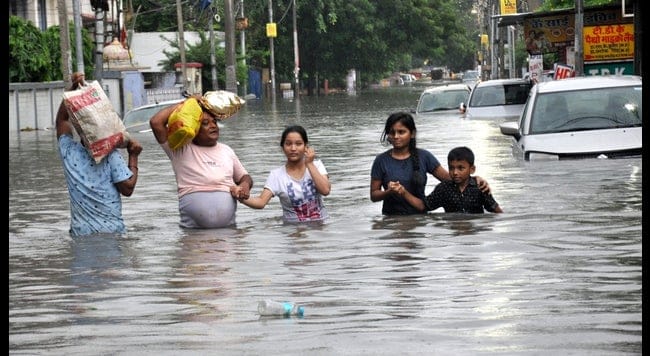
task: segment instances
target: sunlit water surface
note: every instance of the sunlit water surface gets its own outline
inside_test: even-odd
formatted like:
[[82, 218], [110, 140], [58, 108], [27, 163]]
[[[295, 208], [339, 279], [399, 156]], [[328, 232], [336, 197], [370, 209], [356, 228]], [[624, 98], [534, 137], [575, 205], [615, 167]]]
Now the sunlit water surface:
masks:
[[[497, 121], [470, 121], [457, 118], [417, 118], [419, 147], [428, 149], [446, 166], [446, 154], [453, 146], [468, 145], [476, 154], [477, 174], [487, 179], [505, 213], [471, 216], [433, 212], [427, 216], [382, 217], [380, 204], [369, 200], [369, 171], [375, 155], [386, 149], [378, 142], [386, 118], [392, 111], [414, 108], [419, 88], [301, 98], [297, 101], [279, 98], [275, 104], [251, 99], [236, 117], [224, 122], [220, 140], [234, 148], [256, 182], [252, 193], [258, 194], [270, 170], [285, 161], [279, 143], [282, 128], [293, 122], [307, 127], [310, 142], [328, 169], [333, 191], [325, 200], [332, 219], [321, 225], [284, 225], [276, 198], [262, 211], [239, 205], [236, 228], [192, 231], [180, 229], [174, 176], [170, 164], [150, 133], [135, 134], [144, 146], [139, 165], [140, 177], [134, 196], [122, 200], [128, 235], [70, 238], [68, 197], [52, 131], [9, 133], [9, 348], [11, 354], [129, 354], [133, 355], [186, 354], [307, 354], [402, 355], [552, 354], [629, 355], [642, 353], [642, 234], [642, 159], [521, 162], [512, 157], [509, 138], [500, 134]], [[262, 298], [292, 301], [306, 306], [304, 318], [260, 318], [255, 307]], [[430, 176], [427, 192], [438, 182]]]

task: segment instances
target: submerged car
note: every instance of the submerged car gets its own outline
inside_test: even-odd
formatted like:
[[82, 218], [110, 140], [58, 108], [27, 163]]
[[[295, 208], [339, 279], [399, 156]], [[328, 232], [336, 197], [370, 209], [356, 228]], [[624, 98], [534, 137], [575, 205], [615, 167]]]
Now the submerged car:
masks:
[[518, 122], [505, 122], [500, 125], [500, 132], [513, 138], [513, 155], [526, 160], [543, 159], [612, 158], [641, 156], [642, 146], [642, 77], [633, 75], [618, 75], [616, 76], [598, 76], [578, 77], [539, 83], [533, 87], [525, 108]]
[[151, 131], [149, 123], [150, 118], [156, 113], [166, 107], [176, 104], [186, 99], [184, 98], [179, 99], [164, 101], [158, 103], [145, 105], [138, 107], [127, 112], [122, 120], [127, 132], [146, 132]]
[[417, 106], [415, 112], [417, 115], [432, 113], [448, 113], [459, 114], [461, 105], [467, 102], [471, 90], [469, 86], [465, 84], [447, 84], [428, 88], [423, 91], [419, 97]]
[[512, 121], [518, 119], [524, 107], [533, 83], [529, 80], [519, 78], [517, 79], [497, 79], [482, 81], [476, 84], [472, 90], [467, 104], [463, 109], [465, 118], [472, 119], [492, 119], [499, 118]]
[[461, 80], [463, 84], [466, 84], [470, 86], [470, 88], [473, 88], [477, 83], [481, 81], [480, 74], [478, 70], [466, 70], [463, 74]]

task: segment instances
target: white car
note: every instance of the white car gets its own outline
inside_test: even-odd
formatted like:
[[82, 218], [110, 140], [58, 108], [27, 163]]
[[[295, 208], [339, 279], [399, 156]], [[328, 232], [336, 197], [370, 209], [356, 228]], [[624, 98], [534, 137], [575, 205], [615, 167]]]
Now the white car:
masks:
[[463, 109], [465, 118], [472, 119], [502, 119], [508, 121], [514, 121], [518, 119], [524, 107], [533, 83], [528, 80], [519, 78], [517, 79], [496, 79], [478, 82], [473, 88], [467, 103]]
[[469, 86], [465, 84], [453, 84], [441, 85], [427, 88], [420, 95], [415, 113], [418, 115], [424, 115], [445, 113], [460, 114], [460, 106], [467, 102], [471, 90]]
[[534, 86], [519, 121], [500, 123], [501, 134], [513, 136], [513, 154], [517, 157], [526, 160], [546, 159], [611, 158], [641, 156], [642, 146], [642, 77], [633, 75], [622, 75], [618, 76], [598, 76], [578, 77], [539, 83]]
[[166, 107], [176, 104], [186, 99], [184, 98], [179, 99], [164, 101], [158, 103], [141, 106], [133, 109], [127, 112], [122, 120], [127, 132], [146, 132], [151, 131], [149, 123], [150, 118], [156, 113]]

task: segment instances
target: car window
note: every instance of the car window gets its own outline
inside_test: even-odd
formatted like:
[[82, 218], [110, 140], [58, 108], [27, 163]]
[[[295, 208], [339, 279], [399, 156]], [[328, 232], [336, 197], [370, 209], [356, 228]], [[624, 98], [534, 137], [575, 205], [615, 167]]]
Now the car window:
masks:
[[625, 88], [605, 88], [541, 94], [537, 95], [531, 118], [530, 133], [542, 133], [559, 132], [640, 126], [642, 125], [642, 87], [627, 87]]
[[531, 85], [527, 83], [520, 84], [504, 85], [505, 105], [520, 105], [525, 103], [530, 93]]
[[449, 90], [447, 91], [443, 91], [427, 93], [423, 93], [422, 97], [420, 100], [418, 108], [418, 112], [427, 112], [441, 110], [457, 109], [462, 102], [466, 102], [470, 92], [466, 90]]
[[479, 87], [474, 89], [475, 92], [472, 97], [470, 104], [470, 106], [480, 107], [489, 106], [503, 105], [505, 101], [504, 95], [504, 91], [503, 86], [497, 85], [499, 86], [489, 86]]

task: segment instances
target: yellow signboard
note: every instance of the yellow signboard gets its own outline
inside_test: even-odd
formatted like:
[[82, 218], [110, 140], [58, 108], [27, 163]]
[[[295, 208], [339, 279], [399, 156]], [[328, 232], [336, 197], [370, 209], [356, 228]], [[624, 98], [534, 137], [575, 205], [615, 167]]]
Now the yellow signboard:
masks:
[[266, 33], [267, 37], [271, 37], [273, 38], [277, 37], [277, 30], [276, 23], [267, 23], [266, 26]]
[[516, 0], [500, 0], [500, 6], [501, 14], [503, 15], [512, 14], [516, 14], [517, 12], [517, 7]]
[[634, 24], [616, 24], [618, 25], [588, 26], [583, 28], [584, 60], [589, 61], [609, 60], [634, 59]]

